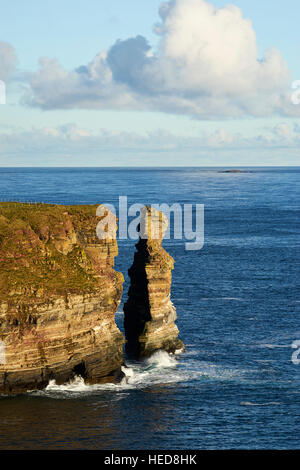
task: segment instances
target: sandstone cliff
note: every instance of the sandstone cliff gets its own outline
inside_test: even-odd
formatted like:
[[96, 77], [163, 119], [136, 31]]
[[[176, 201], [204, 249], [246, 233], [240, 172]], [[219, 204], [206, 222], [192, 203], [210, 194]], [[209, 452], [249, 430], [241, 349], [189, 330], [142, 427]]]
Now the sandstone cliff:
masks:
[[179, 332], [175, 322], [177, 317], [175, 308], [170, 298], [172, 275], [174, 260], [161, 246], [163, 237], [168, 227], [168, 218], [157, 210], [145, 207], [141, 215], [140, 240], [136, 246], [137, 250], [135, 254], [133, 264], [129, 271], [131, 282], [128, 300], [124, 307], [126, 344], [126, 350], [128, 355], [135, 358], [145, 357], [157, 350], [162, 349], [173, 353], [177, 350], [184, 350], [184, 345], [178, 337]]
[[118, 252], [116, 239], [100, 240], [95, 236], [98, 219], [95, 206], [63, 206], [35, 204], [0, 203], [0, 340], [5, 349], [5, 363], [0, 364], [0, 393], [6, 393], [43, 388], [51, 378], [61, 384], [79, 373], [89, 383], [115, 380], [123, 363], [123, 337], [115, 323], [115, 314], [122, 295], [123, 275], [113, 270], [114, 258]]

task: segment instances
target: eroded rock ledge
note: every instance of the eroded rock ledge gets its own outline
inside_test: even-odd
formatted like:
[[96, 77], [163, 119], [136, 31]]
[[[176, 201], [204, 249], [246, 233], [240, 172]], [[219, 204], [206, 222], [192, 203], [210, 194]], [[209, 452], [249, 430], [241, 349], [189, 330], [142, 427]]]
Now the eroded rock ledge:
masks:
[[[113, 270], [114, 260], [118, 253], [115, 223], [108, 233], [111, 237], [101, 241], [96, 234], [96, 228], [100, 218], [96, 216], [96, 206], [64, 206], [37, 204], [0, 203], [0, 394], [15, 393], [44, 388], [53, 379], [58, 384], [66, 383], [76, 375], [81, 375], [87, 383], [116, 382], [122, 379], [123, 351], [124, 339], [115, 322], [115, 314], [122, 297], [123, 275]], [[136, 358], [142, 358], [161, 348], [171, 353], [184, 348], [182, 341], [178, 339], [178, 329], [175, 324], [176, 310], [170, 299], [171, 277], [174, 261], [161, 245], [168, 222], [166, 217], [160, 212], [145, 208], [142, 212], [140, 238], [132, 267], [129, 272], [131, 279], [129, 298], [124, 308], [127, 352]]]
[[160, 212], [150, 207], [145, 207], [141, 215], [140, 239], [136, 246], [137, 250], [134, 256], [134, 261], [129, 273], [131, 282], [128, 300], [124, 307], [126, 344], [126, 351], [129, 356], [137, 359], [151, 355], [155, 351], [161, 349], [174, 353], [178, 350], [184, 350], [183, 342], [178, 337], [179, 331], [175, 323], [177, 317], [175, 308], [170, 298], [172, 277], [172, 271], [174, 267], [174, 260], [164, 249], [161, 244], [168, 225], [168, 218]]
[[123, 275], [113, 270], [114, 258], [118, 252], [116, 239], [99, 240], [96, 235], [96, 227], [99, 219], [96, 215], [96, 206], [65, 206], [34, 204], [0, 203], [0, 339], [5, 346], [5, 363], [0, 364], [0, 393], [7, 393], [44, 388], [52, 378], [59, 384], [67, 381], [77, 374], [82, 375], [88, 383], [117, 380], [121, 373], [120, 368], [123, 363], [123, 336], [115, 324], [115, 313], [121, 300]]

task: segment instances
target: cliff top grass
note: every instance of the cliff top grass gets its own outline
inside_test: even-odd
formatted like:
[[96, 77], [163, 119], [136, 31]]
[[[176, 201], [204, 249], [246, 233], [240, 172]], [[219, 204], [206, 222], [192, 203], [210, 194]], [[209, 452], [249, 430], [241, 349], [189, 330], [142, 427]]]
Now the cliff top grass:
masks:
[[65, 295], [69, 293], [84, 293], [96, 290], [99, 286], [99, 280], [96, 276], [95, 264], [86, 250], [86, 243], [103, 245], [105, 242], [98, 240], [96, 236], [96, 227], [99, 219], [96, 215], [97, 206], [90, 205], [78, 206], [65, 206], [45, 204], [33, 204], [9, 202], [0, 203], [0, 301], [9, 300], [14, 303], [21, 299], [25, 302], [30, 302], [34, 299], [41, 301], [47, 299], [51, 295]]

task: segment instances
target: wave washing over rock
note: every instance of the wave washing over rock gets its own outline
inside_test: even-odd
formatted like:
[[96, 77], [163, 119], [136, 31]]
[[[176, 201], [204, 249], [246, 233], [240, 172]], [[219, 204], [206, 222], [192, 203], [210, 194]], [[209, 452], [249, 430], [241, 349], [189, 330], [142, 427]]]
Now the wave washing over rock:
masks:
[[55, 380], [51, 380], [48, 385], [42, 393], [47, 395], [62, 394], [65, 396], [72, 396], [72, 394], [80, 394], [84, 393], [91, 394], [107, 390], [116, 391], [114, 392], [136, 389], [143, 389], [156, 384], [185, 382], [193, 378], [195, 372], [187, 371], [183, 372], [180, 368], [179, 362], [171, 355], [165, 351], [158, 351], [144, 361], [134, 362], [129, 361], [127, 366], [122, 366], [122, 370], [124, 374], [122, 380], [118, 383], [111, 383], [88, 385], [80, 375], [76, 376], [69, 381], [61, 385], [57, 384]]
[[[136, 342], [143, 344], [142, 356], [154, 353], [143, 366], [133, 366], [132, 370], [125, 366], [123, 354], [124, 339], [115, 322], [115, 315], [121, 300], [124, 276], [113, 269], [115, 257], [118, 253], [117, 241], [113, 233], [111, 239], [101, 240], [96, 236], [96, 228], [100, 219], [96, 215], [97, 206], [64, 206], [37, 204], [0, 203], [0, 340], [5, 346], [5, 361], [0, 362], [0, 394], [14, 393], [45, 388], [49, 391], [60, 387], [68, 389], [92, 387], [98, 384], [122, 383], [130, 386], [130, 381], [144, 379], [149, 372], [147, 368], [160, 367], [161, 362], [166, 368], [176, 365], [175, 359], [162, 350], [174, 351], [183, 349], [183, 344], [177, 337], [179, 332], [175, 324], [176, 312], [170, 298], [172, 259], [161, 247], [162, 236], [156, 243], [150, 237], [145, 246], [146, 258], [140, 260], [145, 274], [146, 290], [141, 293], [147, 297], [140, 303], [131, 296], [125, 314], [135, 309], [139, 315], [130, 319]], [[148, 305], [149, 321], [145, 322], [145, 317], [141, 313], [141, 305]], [[136, 292], [139, 267], [132, 279], [132, 292]], [[137, 376], [133, 367], [144, 367], [143, 372]], [[126, 334], [131, 339], [127, 321]]]
[[56, 399], [71, 399], [75, 397], [100, 395], [106, 391], [114, 393], [113, 399], [116, 400], [122, 399], [127, 396], [127, 392], [138, 390], [144, 390], [150, 387], [157, 386], [185, 384], [185, 387], [192, 383], [203, 384], [207, 384], [212, 382], [221, 383], [233, 383], [240, 384], [244, 382], [248, 385], [250, 377], [258, 371], [252, 370], [242, 370], [238, 368], [224, 368], [223, 366], [201, 361], [191, 359], [192, 352], [185, 355], [175, 355], [167, 353], [166, 351], [161, 350], [140, 361], [128, 361], [126, 366], [122, 366], [122, 370], [124, 375], [121, 381], [116, 383], [87, 384], [81, 376], [77, 376], [63, 384], [57, 384], [53, 379], [44, 390], [30, 392], [32, 396], [40, 396]]

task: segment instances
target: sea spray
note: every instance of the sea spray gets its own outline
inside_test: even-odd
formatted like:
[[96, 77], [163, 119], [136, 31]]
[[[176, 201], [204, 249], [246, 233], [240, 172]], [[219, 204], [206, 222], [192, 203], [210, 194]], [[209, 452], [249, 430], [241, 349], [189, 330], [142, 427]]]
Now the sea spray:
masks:
[[176, 360], [173, 356], [162, 350], [158, 350], [145, 360], [146, 365], [154, 365], [158, 367], [174, 367], [178, 364]]

